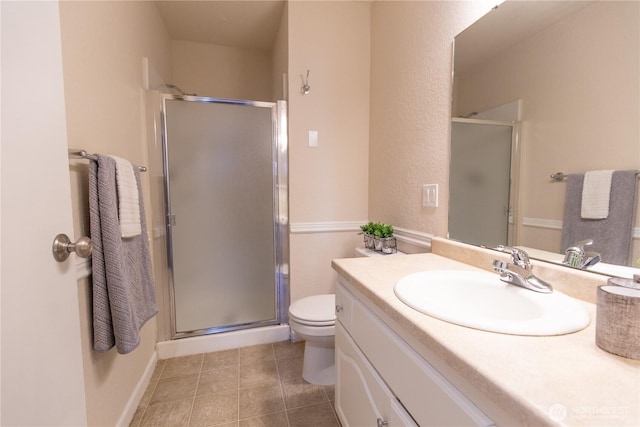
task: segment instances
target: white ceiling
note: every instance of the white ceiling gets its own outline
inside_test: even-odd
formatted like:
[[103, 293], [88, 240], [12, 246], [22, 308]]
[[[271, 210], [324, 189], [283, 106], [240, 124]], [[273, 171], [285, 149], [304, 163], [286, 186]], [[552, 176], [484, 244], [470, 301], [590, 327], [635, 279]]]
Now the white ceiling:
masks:
[[278, 28], [285, 0], [202, 0], [196, 1], [184, 0], [155, 1], [159, 11], [172, 39], [205, 43], [249, 49], [268, 51], [272, 49]]
[[455, 71], [463, 72], [477, 63], [487, 59], [531, 36], [593, 3], [593, 1], [506, 1], [464, 31], [455, 38]]

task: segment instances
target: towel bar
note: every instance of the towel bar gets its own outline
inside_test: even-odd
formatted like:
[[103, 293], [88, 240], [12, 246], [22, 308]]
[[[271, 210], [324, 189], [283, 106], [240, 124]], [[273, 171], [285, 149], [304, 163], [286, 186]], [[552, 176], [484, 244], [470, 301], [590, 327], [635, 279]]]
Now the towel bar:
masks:
[[[69, 158], [76, 159], [86, 159], [94, 161], [97, 161], [97, 157], [95, 155], [91, 154], [90, 154], [85, 150], [72, 149], [68, 149], [69, 157]], [[138, 170], [141, 172], [146, 172], [147, 168], [144, 166], [137, 166]]]
[[[552, 174], [551, 173], [550, 177], [552, 180], [560, 182], [560, 181], [564, 181], [567, 177], [569, 175], [562, 173], [564, 172], [557, 172]], [[636, 177], [640, 176], [640, 172], [636, 172]]]

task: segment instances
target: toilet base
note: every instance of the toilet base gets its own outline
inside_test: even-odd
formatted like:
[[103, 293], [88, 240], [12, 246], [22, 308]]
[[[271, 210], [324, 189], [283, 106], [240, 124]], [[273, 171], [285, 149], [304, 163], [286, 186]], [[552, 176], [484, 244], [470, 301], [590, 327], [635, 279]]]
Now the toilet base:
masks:
[[333, 337], [331, 337], [331, 345], [325, 342], [321, 343], [314, 343], [307, 340], [305, 344], [303, 363], [303, 369], [302, 376], [304, 380], [312, 384], [321, 385], [333, 385], [335, 382], [334, 372], [335, 360], [335, 351], [333, 343]]

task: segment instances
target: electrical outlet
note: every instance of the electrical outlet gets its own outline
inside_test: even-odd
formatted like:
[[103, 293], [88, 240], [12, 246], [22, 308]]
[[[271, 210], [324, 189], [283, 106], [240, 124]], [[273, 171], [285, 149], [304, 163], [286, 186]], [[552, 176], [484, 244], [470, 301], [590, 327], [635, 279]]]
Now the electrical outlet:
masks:
[[422, 197], [422, 201], [423, 207], [438, 207], [438, 184], [425, 184], [423, 186]]

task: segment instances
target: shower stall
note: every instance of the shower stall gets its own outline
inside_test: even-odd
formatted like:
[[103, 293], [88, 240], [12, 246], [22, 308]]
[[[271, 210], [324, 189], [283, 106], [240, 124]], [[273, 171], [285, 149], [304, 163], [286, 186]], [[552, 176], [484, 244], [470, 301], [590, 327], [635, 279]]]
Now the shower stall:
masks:
[[515, 241], [514, 210], [518, 177], [518, 123], [477, 119], [453, 118], [451, 129], [450, 175], [449, 186], [450, 195], [449, 206], [449, 238], [483, 246], [513, 245]]
[[171, 335], [173, 339], [286, 323], [288, 319], [288, 217], [286, 104], [283, 100], [276, 103], [209, 98], [196, 96], [164, 94], [162, 98], [163, 151], [169, 285]]

